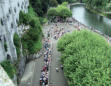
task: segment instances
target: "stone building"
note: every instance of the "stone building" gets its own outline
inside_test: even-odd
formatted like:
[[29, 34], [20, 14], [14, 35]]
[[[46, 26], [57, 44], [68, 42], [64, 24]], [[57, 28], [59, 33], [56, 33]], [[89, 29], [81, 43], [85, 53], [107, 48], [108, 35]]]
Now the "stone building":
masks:
[[17, 60], [16, 48], [15, 48], [13, 40], [14, 33], [16, 33], [20, 34], [19, 32], [23, 29], [22, 27], [18, 27], [17, 22], [18, 24], [19, 18], [19, 12], [21, 11], [28, 12], [29, 1], [27, 0], [0, 0], [0, 62], [1, 62], [7, 59], [11, 60], [12, 62], [16, 60]]

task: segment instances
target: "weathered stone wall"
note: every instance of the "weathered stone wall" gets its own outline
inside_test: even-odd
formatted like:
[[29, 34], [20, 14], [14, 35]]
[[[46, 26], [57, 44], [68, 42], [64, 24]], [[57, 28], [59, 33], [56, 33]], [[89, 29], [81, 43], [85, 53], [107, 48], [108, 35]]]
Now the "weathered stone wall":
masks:
[[1, 66], [0, 64], [0, 86], [15, 86], [12, 81], [4, 70]]
[[[15, 33], [17, 33], [21, 38], [21, 34], [24, 28], [23, 26], [18, 27], [17, 23], [19, 22], [19, 13], [20, 11], [24, 11], [26, 13], [28, 12], [29, 0], [0, 0], [0, 62], [1, 62], [8, 59], [9, 60], [13, 63], [14, 62], [17, 60], [16, 46], [15, 48], [13, 40], [14, 34]], [[13, 82], [9, 79], [7, 75], [4, 71], [0, 65], [0, 67], [0, 86], [14, 86], [13, 83], [14, 82], [15, 84], [17, 80], [16, 76], [14, 77]], [[20, 57], [21, 55], [20, 63], [18, 64], [19, 66], [19, 70], [18, 68], [20, 76], [21, 77], [24, 71], [26, 58], [24, 58], [24, 56], [22, 54], [22, 44], [21, 46], [21, 53]], [[5, 78], [4, 80], [4, 78], [1, 76], [2, 74], [6, 76]], [[4, 46], [4, 45], [7, 45], [7, 51]], [[8, 79], [6, 81], [6, 83], [5, 81], [4, 83], [5, 79]], [[3, 83], [1, 83], [2, 81], [3, 81]]]
[[[21, 10], [25, 12], [28, 12], [28, 8], [27, 10], [29, 3], [29, 1], [27, 0], [0, 0], [0, 62], [1, 62], [6, 59], [8, 58], [9, 59], [13, 62], [17, 59], [16, 49], [13, 42], [13, 37], [15, 32], [19, 34], [20, 30], [24, 28], [23, 27], [19, 28], [18, 27], [17, 23], [19, 20], [19, 13]], [[4, 46], [4, 41], [7, 45], [7, 51], [5, 51]]]

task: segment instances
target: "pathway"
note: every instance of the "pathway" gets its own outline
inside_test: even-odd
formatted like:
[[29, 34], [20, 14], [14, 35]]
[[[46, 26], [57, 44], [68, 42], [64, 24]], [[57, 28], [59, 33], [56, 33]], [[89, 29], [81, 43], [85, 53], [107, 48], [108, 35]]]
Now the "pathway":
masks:
[[[52, 45], [53, 49], [52, 56], [51, 66], [50, 70], [49, 83], [50, 84], [52, 84], [54, 86], [68, 86], [67, 82], [64, 76], [64, 74], [62, 70], [60, 68], [60, 54], [57, 50], [56, 48], [57, 42], [58, 41], [53, 40]], [[58, 68], [61, 70], [58, 71], [60, 72], [56, 72], [55, 68], [56, 70], [56, 66]]]
[[[55, 24], [53, 23], [49, 24], [51, 25], [47, 25], [43, 27], [44, 29], [44, 33], [46, 37], [46, 32], [50, 29], [52, 33], [52, 36], [50, 40], [51, 40], [52, 44], [52, 58], [50, 66], [49, 79], [49, 86], [68, 86], [67, 82], [64, 76], [64, 72], [60, 69], [60, 66], [61, 65], [60, 60], [60, 54], [57, 50], [57, 40], [53, 39], [53, 35], [54, 37], [53, 32], [54, 27], [55, 29]], [[64, 28], [65, 31], [68, 32], [66, 31], [71, 31], [75, 29], [73, 26], [74, 25], [70, 25], [66, 23], [56, 23], [58, 28], [58, 29], [63, 28]], [[58, 71], [60, 72], [56, 72], [56, 68], [59, 68], [60, 70]]]
[[[34, 61], [32, 61], [26, 65], [25, 73], [24, 74], [21, 80], [21, 84], [18, 86], [40, 86], [39, 83], [39, 81], [41, 73], [42, 65], [43, 67], [44, 63], [43, 57], [41, 57], [39, 58]], [[68, 86], [65, 78], [64, 75], [63, 71], [61, 70], [58, 72], [55, 71], [56, 67], [59, 67], [60, 69], [60, 54], [57, 50], [56, 45], [57, 45], [57, 41], [52, 38], [51, 37], [52, 47], [53, 48], [52, 55], [52, 60], [50, 66], [51, 64], [49, 75], [49, 82], [50, 84], [52, 83], [52, 86], [64, 86]], [[63, 23], [58, 23], [58, 28], [63, 28], [66, 30], [64, 31], [74, 30], [74, 26], [72, 25], [70, 25], [66, 23], [67, 24]], [[46, 36], [48, 29], [53, 28], [51, 27], [55, 27], [55, 24], [49, 24], [51, 25], [44, 26], [43, 29], [44, 35]], [[48, 85], [50, 86], [51, 86], [51, 85]]]
[[43, 65], [43, 57], [39, 58], [34, 61], [31, 61], [31, 62], [27, 64], [24, 75], [21, 80], [21, 84], [18, 86], [39, 86], [39, 80], [41, 72], [41, 69]]

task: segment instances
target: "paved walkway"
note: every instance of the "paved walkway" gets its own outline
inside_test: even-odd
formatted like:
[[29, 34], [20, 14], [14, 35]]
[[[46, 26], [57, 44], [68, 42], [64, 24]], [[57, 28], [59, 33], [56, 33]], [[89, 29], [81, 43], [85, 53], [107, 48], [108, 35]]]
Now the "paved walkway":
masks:
[[43, 62], [43, 57], [42, 57], [38, 59], [37, 58], [36, 63], [34, 68], [34, 72], [32, 80], [31, 86], [40, 86], [40, 81], [39, 83], [41, 72], [41, 70], [44, 63], [43, 64], [44, 60]]
[[[56, 67], [60, 68], [60, 54], [57, 50], [56, 46], [57, 44], [57, 40], [54, 40], [52, 37], [51, 39], [53, 51], [52, 49], [52, 60], [50, 66], [51, 64], [49, 75], [49, 84], [53, 84], [52, 85], [53, 86], [68, 86], [66, 79], [65, 79], [63, 71], [61, 70], [58, 72], [55, 71]], [[35, 60], [36, 61], [31, 61], [31, 62], [27, 64], [23, 78], [21, 80], [21, 84], [18, 86], [40, 86], [39, 83], [39, 81], [41, 73], [41, 69], [44, 64], [44, 62], [43, 57], [41, 57]], [[69, 31], [74, 30], [74, 26], [72, 25], [67, 24], [63, 23], [58, 23], [57, 26], [58, 24], [58, 28], [63, 28], [66, 30], [64, 31]], [[52, 29], [53, 30], [52, 26], [53, 27], [55, 27], [55, 24], [49, 24], [51, 25], [47, 25], [43, 27], [43, 32], [45, 36], [47, 36], [47, 32], [51, 27]], [[50, 86], [52, 86], [50, 85], [48, 85]]]
[[[66, 79], [65, 79], [63, 71], [60, 69], [60, 54], [57, 50], [56, 48], [57, 42], [58, 41], [53, 40], [52, 44], [53, 50], [52, 54], [52, 58], [50, 70], [49, 82], [49, 86], [50, 86], [51, 83], [53, 86], [68, 86]], [[56, 67], [59, 68], [59, 72], [56, 72]]]
[[[54, 35], [53, 34], [53, 29], [55, 28], [55, 24], [52, 23], [52, 24], [44, 26], [44, 33], [45, 33], [50, 29], [52, 29], [52, 35], [51, 39], [52, 45], [52, 58], [50, 66], [49, 79], [49, 86], [68, 86], [67, 82], [64, 76], [64, 72], [60, 69], [61, 62], [60, 64], [60, 54], [57, 50], [57, 40], [53, 39]], [[75, 29], [73, 25], [70, 25], [66, 23], [57, 23], [57, 25], [58, 29], [63, 28], [64, 28], [64, 29], [66, 32], [71, 31]], [[56, 68], [59, 68], [59, 72], [56, 72]]]
[[43, 57], [39, 58], [37, 60], [33, 61], [31, 61], [31, 62], [27, 64], [24, 75], [21, 80], [21, 82], [20, 86], [39, 86], [39, 80], [41, 72], [41, 69], [43, 65]]

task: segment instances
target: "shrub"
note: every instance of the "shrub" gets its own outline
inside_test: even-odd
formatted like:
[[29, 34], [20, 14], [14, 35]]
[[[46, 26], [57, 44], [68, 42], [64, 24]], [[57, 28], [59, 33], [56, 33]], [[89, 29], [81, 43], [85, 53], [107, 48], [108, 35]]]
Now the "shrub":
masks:
[[63, 2], [62, 5], [67, 7], [68, 3], [69, 2]]
[[7, 53], [7, 43], [5, 41], [4, 46], [4, 48]]
[[47, 13], [48, 17], [53, 17], [58, 15], [56, 8], [50, 8]]
[[30, 16], [29, 15], [24, 13], [25, 12], [20, 11], [19, 16], [19, 21], [18, 25], [19, 25], [23, 24], [28, 25], [30, 21]]
[[[39, 38], [42, 33], [41, 25], [39, 21], [39, 19], [36, 14], [30, 6], [29, 9], [29, 10], [27, 14], [24, 15], [29, 15], [30, 16], [27, 22], [29, 22], [30, 29], [27, 31], [26, 32], [22, 37], [22, 42], [24, 50], [24, 51], [28, 51], [29, 54], [32, 54], [37, 52], [38, 51], [38, 47], [37, 49], [35, 45], [36, 45], [39, 43], [37, 42], [42, 43], [40, 42], [39, 41], [40, 38]], [[26, 25], [26, 23], [22, 22], [23, 23]]]
[[21, 41], [20, 43], [20, 39], [18, 35], [18, 34], [15, 33], [14, 35], [13, 42], [14, 40], [14, 44], [16, 48], [18, 59], [20, 56], [20, 48], [21, 44], [20, 46]]
[[41, 24], [42, 25], [48, 22], [48, 19], [47, 18], [39, 17], [39, 20]]
[[102, 85], [107, 86], [111, 84], [110, 78], [111, 79], [110, 75], [111, 73], [111, 64], [110, 66], [111, 60], [111, 47], [103, 37], [95, 33], [88, 30], [82, 30], [80, 31], [75, 31], [71, 34], [67, 34], [65, 35], [59, 40], [58, 45], [58, 49], [62, 54], [61, 59], [63, 63], [64, 67], [64, 73], [65, 75], [68, 79], [69, 86], [104, 86]]
[[65, 19], [68, 17], [71, 17], [72, 15], [71, 11], [67, 8], [67, 2], [65, 2], [63, 3], [61, 4], [63, 5], [59, 5], [55, 8], [50, 8], [47, 13], [47, 14], [49, 18], [53, 17], [57, 17], [57, 16], [62, 18]]
[[16, 75], [16, 69], [13, 64], [9, 63], [11, 62], [7, 60], [8, 61], [5, 61], [1, 63], [0, 63], [4, 69], [7, 73], [10, 78], [12, 79], [14, 76], [15, 73]]
[[60, 5], [56, 8], [58, 15], [56, 16], [58, 16], [65, 19], [65, 18], [73, 16], [72, 15], [72, 14], [70, 10], [64, 5]]

